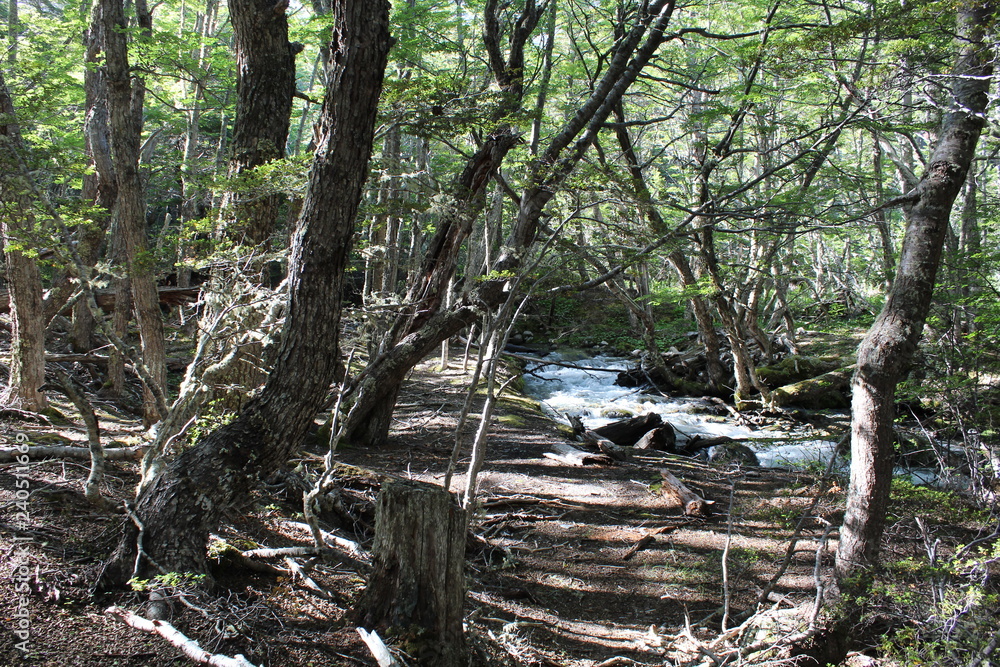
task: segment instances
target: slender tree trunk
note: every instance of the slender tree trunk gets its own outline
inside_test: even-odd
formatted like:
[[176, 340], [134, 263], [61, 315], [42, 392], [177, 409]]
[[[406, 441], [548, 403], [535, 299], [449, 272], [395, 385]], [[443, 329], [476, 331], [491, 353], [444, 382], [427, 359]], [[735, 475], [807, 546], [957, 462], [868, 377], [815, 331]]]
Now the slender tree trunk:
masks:
[[951, 210], [972, 163], [983, 122], [992, 70], [992, 48], [985, 40], [985, 29], [994, 13], [994, 4], [979, 1], [964, 3], [958, 11], [959, 56], [953, 72], [952, 97], [954, 104], [942, 120], [940, 133], [926, 173], [919, 182], [907, 211], [907, 228], [893, 286], [881, 312], [858, 349], [858, 367], [852, 385], [852, 460], [848, 501], [837, 557], [836, 572], [842, 588], [853, 590], [864, 585], [866, 575], [878, 563], [893, 466], [893, 440], [894, 395], [897, 384], [916, 349], [929, 307]]
[[542, 120], [548, 95], [551, 78], [557, 13], [558, 0], [550, 0], [548, 8], [548, 15], [546, 25], [546, 39], [542, 55], [542, 70], [532, 121], [529, 149], [531, 155], [537, 155], [540, 141]]
[[22, 181], [27, 175], [22, 165], [25, 153], [13, 103], [2, 72], [0, 72], [0, 234], [5, 254], [7, 278], [10, 289], [10, 306], [12, 322], [11, 367], [9, 387], [0, 400], [4, 405], [35, 411], [46, 407], [46, 397], [39, 389], [45, 383], [44, 328], [42, 317], [42, 282], [36, 259], [28, 251], [38, 246], [34, 238], [35, 217], [32, 208], [32, 199]]
[[[98, 0], [92, 5], [90, 23], [84, 37], [85, 60], [84, 81], [85, 101], [84, 144], [93, 172], [84, 174], [80, 200], [94, 205], [99, 212], [92, 214], [93, 224], [80, 225], [76, 231], [78, 253], [86, 266], [93, 267], [96, 263], [111, 220], [112, 211], [117, 195], [117, 183], [111, 156], [107, 103], [107, 90], [104, 78], [103, 57], [103, 31], [102, 2]], [[84, 353], [92, 350], [94, 321], [85, 299], [79, 299], [73, 307], [72, 347], [75, 351]], [[43, 305], [43, 320], [47, 325], [62, 309], [77, 287], [70, 277], [70, 272], [66, 271], [56, 280], [46, 294]]]
[[[113, 214], [124, 242], [130, 283], [140, 338], [143, 358], [152, 375], [152, 379], [163, 392], [166, 388], [166, 372], [163, 325], [156, 282], [155, 265], [148, 252], [144, 189], [139, 170], [140, 146], [145, 88], [142, 78], [132, 76], [128, 59], [127, 26], [122, 0], [102, 0], [106, 51], [106, 69], [112, 150], [118, 182], [118, 193]], [[147, 387], [144, 392], [144, 423], [148, 426], [161, 418], [152, 392]], [[151, 31], [151, 19], [144, 0], [137, 0], [135, 7], [139, 28], [148, 35]]]
[[137, 531], [131, 524], [102, 575], [102, 587], [121, 586], [134, 574], [146, 574], [154, 562], [167, 572], [206, 571], [206, 538], [229, 506], [248, 492], [255, 480], [282, 464], [304, 436], [325, 399], [340, 363], [338, 349], [342, 285], [373, 139], [375, 118], [390, 41], [388, 30], [388, 3], [383, 0], [337, 0], [333, 7], [332, 63], [319, 131], [320, 139], [313, 163], [303, 210], [293, 236], [286, 317], [275, 366], [259, 396], [250, 400], [231, 423], [216, 430], [168, 465], [137, 499], [134, 512], [143, 525], [142, 548], [145, 556], [135, 573]]

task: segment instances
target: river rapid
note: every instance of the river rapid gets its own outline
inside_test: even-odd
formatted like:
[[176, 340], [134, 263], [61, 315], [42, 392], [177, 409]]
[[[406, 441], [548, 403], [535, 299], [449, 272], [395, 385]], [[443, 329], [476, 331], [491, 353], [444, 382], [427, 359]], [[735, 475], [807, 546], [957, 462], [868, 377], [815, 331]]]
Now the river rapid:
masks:
[[[705, 399], [665, 397], [615, 385], [617, 374], [634, 362], [626, 358], [603, 355], [588, 357], [570, 352], [556, 352], [541, 358], [538, 363], [528, 362], [525, 377], [525, 391], [540, 402], [545, 412], [562, 423], [568, 423], [566, 415], [579, 416], [587, 428], [596, 428], [614, 421], [653, 412], [658, 414], [675, 429], [679, 445], [694, 436], [710, 437], [725, 436], [742, 441], [754, 450], [761, 465], [769, 467], [825, 466], [835, 449], [836, 441], [832, 435], [808, 426], [752, 428], [739, 424], [729, 415], [719, 415], [719, 406]], [[544, 364], [548, 361], [571, 365]]]

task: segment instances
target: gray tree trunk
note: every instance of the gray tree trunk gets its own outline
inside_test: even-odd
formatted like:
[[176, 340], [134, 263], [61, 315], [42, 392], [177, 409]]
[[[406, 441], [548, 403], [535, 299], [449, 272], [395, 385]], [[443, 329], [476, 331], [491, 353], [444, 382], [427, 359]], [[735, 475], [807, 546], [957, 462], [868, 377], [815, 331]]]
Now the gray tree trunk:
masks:
[[840, 536], [836, 570], [842, 589], [864, 585], [865, 575], [878, 563], [893, 466], [893, 436], [894, 398], [896, 386], [916, 349], [929, 308], [953, 204], [970, 168], [983, 124], [992, 69], [993, 50], [985, 38], [985, 30], [995, 12], [993, 3], [975, 1], [962, 4], [958, 10], [959, 55], [954, 69], [951, 89], [953, 104], [943, 118], [936, 147], [907, 209], [907, 228], [893, 286], [882, 310], [858, 349], [857, 370], [852, 383], [852, 457], [847, 509]]
[[[118, 192], [113, 215], [124, 243], [128, 272], [144, 362], [151, 372], [152, 380], [162, 392], [166, 387], [166, 375], [164, 333], [156, 282], [155, 264], [149, 256], [146, 225], [144, 188], [139, 170], [141, 132], [145, 86], [141, 78], [133, 76], [128, 59], [128, 28], [122, 0], [102, 0], [106, 59], [106, 73], [112, 149], [117, 177]], [[147, 387], [144, 392], [144, 423], [148, 426], [161, 419], [153, 392]], [[151, 19], [144, 0], [137, 0], [135, 6], [138, 25], [147, 35], [151, 32]]]

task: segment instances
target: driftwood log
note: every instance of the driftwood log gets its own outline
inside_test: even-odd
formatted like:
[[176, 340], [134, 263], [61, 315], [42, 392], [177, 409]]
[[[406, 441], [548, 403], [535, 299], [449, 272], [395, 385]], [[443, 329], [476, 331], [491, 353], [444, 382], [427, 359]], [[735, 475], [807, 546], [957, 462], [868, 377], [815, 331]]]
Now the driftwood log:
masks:
[[592, 430], [597, 434], [619, 446], [625, 447], [632, 446], [637, 442], [648, 432], [663, 425], [661, 415], [654, 413], [649, 413], [641, 416], [611, 423]]
[[588, 430], [580, 435], [583, 441], [596, 447], [602, 452], [613, 459], [620, 461], [626, 461], [629, 457], [627, 448], [619, 446], [608, 440], [602, 437], [594, 431]]
[[676, 448], [676, 434], [672, 426], [668, 423], [662, 423], [664, 424], [647, 432], [632, 446], [636, 449], [674, 452]]
[[666, 469], [660, 469], [659, 471], [663, 479], [661, 489], [663, 495], [676, 501], [682, 508], [684, 514], [688, 516], [704, 517], [710, 515], [710, 507], [714, 502], [703, 498], [692, 491]]

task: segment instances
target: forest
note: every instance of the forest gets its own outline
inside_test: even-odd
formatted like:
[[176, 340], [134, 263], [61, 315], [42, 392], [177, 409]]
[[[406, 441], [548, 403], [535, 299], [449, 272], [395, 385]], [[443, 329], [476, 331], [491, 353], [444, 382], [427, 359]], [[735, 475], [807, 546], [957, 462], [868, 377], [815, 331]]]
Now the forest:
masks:
[[[614, 667], [632, 665], [1000, 665], [1000, 297], [1000, 119], [996, 106], [997, 6], [984, 0], [738, 0], [311, 0], [90, 0], [10, 0], [0, 7], [6, 50], [0, 69], [0, 486], [0, 665], [301, 665]], [[606, 392], [585, 407], [573, 402], [600, 381]]]

